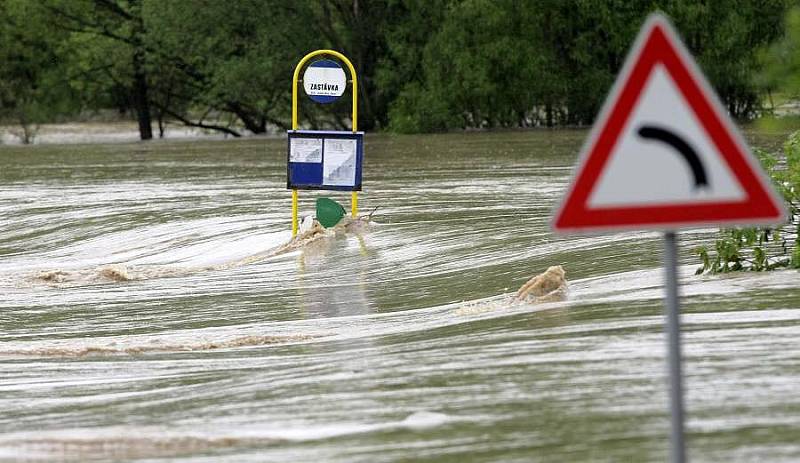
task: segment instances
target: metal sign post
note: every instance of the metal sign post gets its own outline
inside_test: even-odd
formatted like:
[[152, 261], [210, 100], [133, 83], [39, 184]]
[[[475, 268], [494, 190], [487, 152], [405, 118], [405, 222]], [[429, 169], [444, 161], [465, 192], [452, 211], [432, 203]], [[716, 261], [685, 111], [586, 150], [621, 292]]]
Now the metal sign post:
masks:
[[777, 195], [697, 65], [664, 15], [653, 14], [645, 22], [581, 152], [570, 186], [554, 215], [552, 228], [559, 233], [574, 233], [650, 229], [665, 230], [665, 297], [671, 427], [671, 458], [674, 463], [686, 462], [677, 263], [676, 230], [711, 225], [742, 225], [779, 223], [786, 220], [786, 211], [781, 197]]
[[665, 276], [665, 309], [668, 352], [669, 377], [670, 385], [669, 398], [671, 414], [671, 447], [670, 452], [672, 463], [682, 463], [686, 461], [686, 454], [684, 440], [684, 424], [683, 385], [680, 328], [680, 314], [678, 284], [677, 261], [678, 255], [676, 233], [668, 230], [664, 235], [664, 254]]
[[[356, 71], [349, 59], [337, 51], [325, 49], [320, 49], [307, 54], [299, 61], [294, 70], [292, 86], [292, 132], [298, 133], [298, 86], [300, 71], [309, 60], [320, 55], [326, 55], [335, 57], [346, 65], [350, 73], [352, 89], [352, 133], [363, 138], [363, 133], [357, 132], [357, 108], [358, 86]], [[317, 71], [313, 73], [315, 81], [313, 85], [304, 85], [304, 90], [313, 100], [319, 103], [330, 103], [343, 94], [343, 88], [338, 88], [342, 81], [336, 68], [337, 64], [329, 60], [323, 60], [310, 65], [305, 76], [309, 76], [308, 72], [313, 67]], [[298, 188], [292, 186], [292, 237], [297, 236], [298, 226]], [[351, 188], [351, 214], [354, 219], [358, 212], [358, 192], [361, 188], [360, 181], [358, 185]], [[320, 181], [318, 186], [307, 186], [303, 188], [330, 189], [343, 189], [341, 188], [328, 188]], [[293, 183], [289, 177], [288, 184]]]

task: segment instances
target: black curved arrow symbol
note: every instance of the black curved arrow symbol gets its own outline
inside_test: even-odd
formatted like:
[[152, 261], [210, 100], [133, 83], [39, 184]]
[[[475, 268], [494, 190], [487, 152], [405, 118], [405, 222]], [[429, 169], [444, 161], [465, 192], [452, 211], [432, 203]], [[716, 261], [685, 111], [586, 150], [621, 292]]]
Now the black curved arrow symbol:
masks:
[[638, 133], [642, 138], [658, 140], [671, 146], [684, 157], [692, 171], [694, 178], [695, 188], [697, 189], [709, 186], [705, 169], [699, 157], [694, 149], [683, 139], [671, 131], [655, 126], [646, 125], [639, 128]]

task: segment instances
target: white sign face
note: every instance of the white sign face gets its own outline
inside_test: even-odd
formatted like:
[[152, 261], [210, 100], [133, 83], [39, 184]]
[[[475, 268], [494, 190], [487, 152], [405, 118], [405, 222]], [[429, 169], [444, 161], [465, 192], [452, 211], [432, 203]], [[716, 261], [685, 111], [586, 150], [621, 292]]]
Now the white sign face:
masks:
[[323, 164], [323, 184], [337, 186], [355, 186], [356, 170], [357, 141], [353, 139], [325, 139], [324, 143], [325, 153], [325, 158]]
[[316, 101], [322, 103], [330, 103], [339, 97], [344, 93], [346, 86], [346, 76], [344, 70], [335, 62], [331, 60], [321, 60], [313, 63], [306, 68], [303, 77], [303, 86], [306, 94]]
[[290, 162], [305, 163], [318, 163], [322, 162], [322, 139], [308, 138], [291, 138], [290, 143]]
[[[589, 207], [627, 206], [648, 205], [740, 201], [746, 197], [744, 190], [710, 137], [672, 78], [661, 65], [657, 64], [643, 90], [639, 100], [621, 133], [616, 145], [589, 198]], [[680, 147], [687, 146], [690, 152], [681, 154], [674, 144], [670, 144], [667, 140], [679, 140]], [[693, 158], [694, 162], [688, 162], [687, 154]]]

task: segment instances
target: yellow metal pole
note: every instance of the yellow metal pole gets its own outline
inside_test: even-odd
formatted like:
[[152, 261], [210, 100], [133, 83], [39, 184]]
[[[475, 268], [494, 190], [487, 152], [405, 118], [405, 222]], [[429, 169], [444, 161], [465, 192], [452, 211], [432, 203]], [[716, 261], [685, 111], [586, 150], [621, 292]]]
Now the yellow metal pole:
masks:
[[294, 189], [292, 191], [292, 238], [296, 237], [298, 230], [298, 190]]
[[[356, 74], [354, 69], [348, 59], [347, 63], [350, 68], [352, 79], [352, 129], [353, 133], [357, 133], [357, 107], [358, 87]], [[358, 192], [354, 190], [351, 194], [351, 216], [353, 220], [357, 217], [358, 209]]]
[[[326, 49], [322, 49], [311, 52], [304, 56], [296, 66], [293, 74], [292, 93], [292, 130], [298, 130], [298, 84], [300, 71], [306, 63], [315, 56], [324, 55], [330, 55], [337, 58], [346, 64], [350, 72], [352, 88], [352, 132], [357, 132], [357, 113], [358, 83], [355, 68], [347, 57], [337, 51]], [[297, 190], [293, 190], [293, 238], [297, 232]], [[358, 207], [357, 200], [358, 202], [357, 192], [353, 191], [351, 197], [351, 213], [353, 218], [357, 216]]]
[[357, 107], [358, 85], [356, 72], [354, 67], [348, 58], [342, 54], [333, 50], [324, 49], [311, 52], [304, 56], [297, 65], [294, 71], [293, 77], [292, 94], [292, 130], [297, 130], [298, 124], [298, 106], [297, 102], [298, 88], [297, 84], [299, 79], [300, 71], [307, 61], [316, 56], [323, 55], [330, 55], [337, 58], [346, 64], [350, 72], [352, 87], [352, 131], [357, 133]]

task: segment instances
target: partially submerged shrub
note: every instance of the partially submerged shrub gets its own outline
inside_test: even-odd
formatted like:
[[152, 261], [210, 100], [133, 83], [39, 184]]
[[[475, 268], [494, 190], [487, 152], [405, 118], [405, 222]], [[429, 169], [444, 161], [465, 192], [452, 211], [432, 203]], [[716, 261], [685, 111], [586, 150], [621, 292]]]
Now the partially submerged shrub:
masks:
[[780, 268], [800, 268], [800, 191], [800, 130], [790, 135], [783, 147], [783, 157], [780, 153], [772, 154], [759, 150], [755, 151], [786, 202], [789, 210], [789, 219], [787, 223], [776, 227], [763, 227], [722, 229], [712, 252], [704, 245], [695, 250], [704, 265], [696, 273], [710, 272], [714, 273], [736, 271], [765, 271]]

